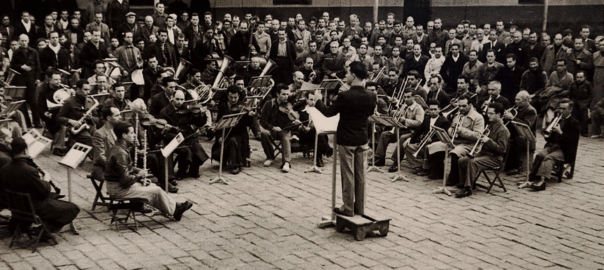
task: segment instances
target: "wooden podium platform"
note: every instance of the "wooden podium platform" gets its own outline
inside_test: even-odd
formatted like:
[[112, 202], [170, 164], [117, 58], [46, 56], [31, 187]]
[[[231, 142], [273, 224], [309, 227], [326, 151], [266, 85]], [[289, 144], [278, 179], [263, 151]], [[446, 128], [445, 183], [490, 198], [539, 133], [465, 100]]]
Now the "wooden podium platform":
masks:
[[[345, 228], [348, 228], [352, 233], [356, 241], [363, 241], [369, 232], [377, 236], [385, 237], [388, 233], [389, 229], [389, 221], [392, 219], [377, 218], [373, 218], [366, 215], [355, 215], [354, 217], [350, 217], [341, 215], [336, 215], [336, 232], [343, 232]], [[374, 231], [378, 231], [380, 234], [375, 234]]]

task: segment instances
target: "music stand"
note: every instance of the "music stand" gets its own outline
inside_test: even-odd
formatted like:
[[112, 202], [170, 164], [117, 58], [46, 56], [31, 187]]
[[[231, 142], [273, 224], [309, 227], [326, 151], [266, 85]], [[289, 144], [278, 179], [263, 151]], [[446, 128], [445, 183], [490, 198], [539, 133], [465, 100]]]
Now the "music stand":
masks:
[[[443, 178], [442, 186], [432, 192], [436, 194], [440, 193], [444, 193], [448, 195], [449, 196], [451, 196], [451, 192], [447, 189], [446, 185], [446, 181], [449, 172], [446, 171], [446, 165], [448, 161], [449, 157], [448, 158], [449, 149], [453, 149], [455, 146], [451, 140], [451, 139], [448, 134], [444, 129], [432, 125], [431, 128], [433, 129], [440, 140], [442, 142], [445, 144], [445, 161], [444, 159], [445, 172]], [[450, 165], [453, 166], [453, 164]]]
[[371, 115], [370, 117], [369, 115], [368, 121], [372, 123], [372, 152], [374, 153], [372, 157], [372, 166], [371, 166], [366, 170], [369, 172], [374, 171], [378, 172], [382, 172], [381, 169], [375, 166], [375, 128], [376, 124], [378, 124], [384, 126], [392, 126], [391, 123], [392, 122], [388, 119], [392, 119], [392, 117], [384, 116]]
[[324, 100], [324, 104], [327, 104], [327, 100], [328, 92], [334, 90], [338, 87], [340, 83], [339, 80], [333, 79], [324, 79], [321, 83], [317, 89], [324, 89], [325, 91]]
[[241, 118], [240, 117], [248, 112], [237, 113], [233, 114], [225, 115], [220, 119], [216, 125], [215, 131], [222, 130], [222, 137], [221, 135], [222, 141], [220, 150], [219, 171], [219, 175], [215, 178], [210, 181], [209, 184], [213, 184], [219, 182], [225, 184], [229, 184], [226, 179], [222, 178], [223, 160], [224, 148], [226, 133], [225, 135], [226, 129], [230, 129], [236, 126]]
[[28, 146], [28, 153], [31, 158], [36, 158], [47, 146], [51, 144], [52, 140], [48, 138], [44, 137], [35, 129], [31, 129], [22, 136]]
[[[71, 176], [72, 170], [76, 169], [83, 161], [91, 150], [93, 147], [79, 143], [75, 143], [59, 163], [67, 168], [68, 192], [69, 202], [72, 202], [73, 197], [72, 194], [72, 183]], [[73, 233], [77, 235], [79, 233], [73, 224], [71, 222], [70, 227]]]
[[21, 105], [25, 103], [24, 99], [20, 101], [18, 101], [10, 103], [6, 108], [0, 115], [0, 118], [8, 118], [8, 114], [9, 115], [17, 110]]
[[88, 97], [90, 97], [97, 100], [101, 106], [106, 101], [109, 97], [110, 99], [110, 94], [108, 93], [100, 93], [98, 94], [91, 95]]
[[511, 121], [511, 122], [515, 128], [518, 133], [519, 136], [524, 136], [526, 139], [526, 164], [527, 162], [526, 171], [526, 182], [522, 183], [518, 186], [518, 188], [522, 188], [530, 186], [529, 176], [530, 172], [529, 165], [530, 167], [530, 143], [531, 141], [535, 141], [536, 139], [529, 126], [523, 123], [514, 121]]
[[[337, 128], [339, 121], [339, 114], [335, 116], [331, 117], [325, 117], [319, 110], [314, 107], [308, 107], [304, 110], [309, 114], [310, 119], [308, 120], [315, 123], [315, 140], [313, 160], [313, 166], [306, 170], [305, 169], [305, 173], [310, 172], [315, 172], [321, 174], [322, 170], [318, 168], [317, 164], [318, 146], [318, 136], [321, 134], [329, 135], [330, 134], [336, 134]], [[334, 156], [334, 160], [337, 158]]]
[[11, 100], [20, 100], [25, 99], [26, 86], [5, 86], [4, 89], [5, 90], [4, 94], [5, 96], [9, 96], [13, 99]]
[[323, 217], [321, 222], [318, 225], [319, 228], [325, 228], [331, 226], [335, 226], [336, 220], [336, 215], [333, 210], [336, 206], [336, 186], [337, 162], [338, 158], [336, 158], [338, 155], [337, 133], [334, 133], [334, 142], [333, 153], [334, 159], [332, 169], [332, 198], [331, 211], [331, 216]]

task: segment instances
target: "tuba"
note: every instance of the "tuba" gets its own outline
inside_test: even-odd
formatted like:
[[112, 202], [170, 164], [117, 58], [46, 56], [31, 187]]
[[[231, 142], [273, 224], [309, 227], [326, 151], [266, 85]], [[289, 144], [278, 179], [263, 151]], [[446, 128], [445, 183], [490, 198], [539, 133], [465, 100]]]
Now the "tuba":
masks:
[[[233, 61], [233, 59], [229, 56], [225, 56], [222, 62], [222, 64], [218, 73], [212, 86], [212, 88], [219, 88], [219, 86], [224, 86], [224, 84], [222, 81], [224, 78], [225, 73], [228, 68]], [[222, 87], [225, 88], [227, 87]]]
[[181, 57], [180, 60], [179, 64], [175, 72], [173, 79], [177, 81], [180, 81], [182, 78], [187, 72], [192, 65], [192, 63]]
[[[251, 89], [250, 90], [250, 95], [253, 96], [259, 96], [263, 97], [270, 92], [275, 83], [271, 78], [270, 80], [270, 84], [266, 87], [255, 87]], [[259, 76], [259, 77], [263, 77], [270, 73], [273, 69], [277, 67], [277, 65], [273, 60], [269, 59], [268, 60], [265, 66]]]
[[7, 86], [11, 86], [11, 84], [14, 79], [16, 75], [21, 75], [21, 73], [17, 72], [17, 71], [11, 68], [8, 68], [7, 75], [4, 83], [6, 87]]

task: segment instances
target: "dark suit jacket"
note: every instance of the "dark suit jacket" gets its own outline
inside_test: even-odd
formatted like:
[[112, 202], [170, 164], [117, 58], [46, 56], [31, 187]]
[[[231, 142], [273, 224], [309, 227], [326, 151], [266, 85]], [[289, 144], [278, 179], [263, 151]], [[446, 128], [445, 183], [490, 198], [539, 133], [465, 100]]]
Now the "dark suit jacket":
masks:
[[[419, 143], [423, 138], [430, 130], [430, 124], [431, 116], [425, 115], [424, 119], [422, 123], [412, 134], [410, 138], [410, 143]], [[439, 115], [434, 125], [445, 130], [448, 130], [452, 123], [445, 117]], [[433, 136], [431, 141], [438, 141], [438, 136]]]
[[40, 61], [41, 71], [46, 72], [50, 68], [55, 69], [59, 68], [68, 71], [70, 70], [69, 63], [69, 52], [64, 48], [60, 48], [58, 55], [51, 49], [47, 45], [47, 47], [41, 50], [39, 55]]
[[30, 31], [28, 32], [20, 19], [19, 21], [15, 22], [14, 25], [15, 30], [14, 37], [14, 38], [18, 40], [18, 39], [21, 34], [25, 34], [29, 37], [30, 45], [34, 43], [37, 38], [36, 27], [32, 24], [30, 28]]
[[412, 56], [406, 59], [405, 62], [403, 66], [403, 76], [406, 76], [407, 73], [412, 70], [416, 70], [420, 75], [420, 80], [421, 78], [425, 82], [426, 78], [423, 78], [425, 67], [429, 59], [426, 55], [421, 55], [419, 61], [416, 61], [414, 56]]
[[130, 10], [129, 1], [125, 0], [120, 4], [117, 0], [113, 0], [107, 4], [106, 15], [106, 22], [109, 28], [114, 28], [114, 32], [117, 27], [126, 22], [126, 18], [125, 16]]
[[[10, 67], [22, 75], [16, 75], [17, 81], [22, 82], [18, 85], [28, 85], [33, 86], [35, 79], [41, 79], [42, 77], [38, 52], [30, 47], [25, 50], [21, 49], [17, 50], [13, 55]], [[33, 69], [27, 72], [21, 68], [25, 64]]]
[[[246, 32], [245, 34], [241, 32], [237, 32], [232, 38], [230, 43], [228, 47], [228, 54], [236, 61], [241, 60], [241, 57], [247, 57], [249, 51], [250, 37], [250, 32]], [[257, 52], [261, 51], [260, 50], [255, 37], [252, 33], [252, 44]]]
[[505, 63], [505, 44], [498, 42], [496, 43], [494, 48], [492, 48], [492, 43], [488, 42], [490, 43], [487, 43], [483, 44], [483, 48], [482, 52], [479, 56], [479, 60], [483, 63], [486, 63], [486, 56], [487, 52], [489, 49], [493, 49], [495, 53], [496, 61], [501, 63]]
[[155, 117], [159, 117], [161, 110], [163, 109], [170, 104], [170, 102], [165, 93], [161, 92], [153, 96], [149, 100], [149, 114], [150, 114]]
[[578, 120], [571, 116], [565, 120], [561, 127], [562, 132], [563, 134], [552, 133], [549, 137], [545, 139], [547, 142], [545, 146], [552, 146], [557, 143], [561, 148], [566, 162], [571, 162], [575, 160], [577, 152], [579, 138], [581, 129], [580, 124]]
[[463, 71], [464, 64], [469, 61], [468, 57], [461, 53], [460, 52], [459, 57], [455, 62], [451, 54], [447, 56], [440, 70], [440, 74], [444, 80], [448, 84], [448, 88], [456, 90], [457, 88], [457, 78]]
[[80, 58], [81, 64], [84, 69], [85, 73], [84, 78], [87, 78], [93, 75], [93, 71], [95, 66], [95, 61], [104, 59], [108, 57], [108, 53], [106, 48], [103, 43], [99, 43], [99, 48], [98, 48], [90, 42], [84, 44], [80, 53]]
[[364, 87], [356, 86], [352, 86], [350, 90], [339, 93], [336, 99], [331, 106], [327, 107], [320, 100], [316, 104], [316, 108], [328, 117], [333, 116], [340, 113], [340, 118], [337, 129], [337, 141], [338, 145], [351, 146], [365, 145], [368, 141], [367, 131], [368, 123], [368, 117], [373, 114], [377, 103], [377, 94], [367, 91]]
[[161, 42], [158, 41], [150, 47], [150, 55], [153, 55], [157, 57], [159, 67], [160, 66], [165, 66], [172, 67], [176, 69], [178, 65], [178, 59], [174, 49], [174, 46], [167, 41], [166, 41], [168, 52], [170, 59], [169, 58], [167, 63], [162, 52], [162, 46]]
[[522, 42], [516, 43], [512, 43], [514, 42], [508, 44], [505, 51], [506, 51], [502, 62], [500, 63], [506, 63], [505, 59], [505, 55], [510, 54], [515, 54], [517, 58], [516, 65], [519, 66], [525, 66], [525, 62], [526, 56], [526, 51], [527, 53], [526, 47], [524, 47]]
[[333, 73], [337, 73], [336, 74], [339, 78], [343, 78], [344, 74], [345, 76], [345, 71], [344, 66], [346, 61], [345, 56], [344, 54], [340, 53], [335, 54], [329, 53], [327, 54], [325, 54], [325, 55], [322, 67], [321, 72], [324, 76], [329, 76]]

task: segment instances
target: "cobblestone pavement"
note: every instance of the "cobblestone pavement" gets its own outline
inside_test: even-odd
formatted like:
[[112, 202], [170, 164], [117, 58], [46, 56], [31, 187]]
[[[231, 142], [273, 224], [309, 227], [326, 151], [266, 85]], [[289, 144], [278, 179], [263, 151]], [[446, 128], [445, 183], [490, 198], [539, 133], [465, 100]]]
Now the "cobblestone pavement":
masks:
[[[59, 244], [53, 247], [43, 243], [35, 254], [28, 249], [8, 248], [9, 238], [5, 236], [0, 241], [0, 269], [309, 269], [604, 269], [604, 201], [601, 194], [604, 182], [604, 141], [582, 138], [574, 179], [548, 183], [547, 190], [536, 193], [517, 189], [514, 183], [523, 178], [504, 177], [508, 192], [495, 187], [490, 195], [479, 189], [469, 198], [459, 199], [431, 192], [442, 182], [425, 180], [411, 175], [409, 167], [403, 171], [412, 180], [392, 182], [393, 173], [368, 173], [367, 190], [367, 212], [391, 218], [390, 231], [387, 237], [372, 237], [362, 241], [355, 241], [350, 233], [338, 233], [333, 228], [321, 229], [317, 227], [322, 217], [330, 214], [331, 198], [331, 159], [327, 159], [323, 174], [303, 173], [312, 161], [297, 153], [293, 154], [293, 170], [288, 174], [280, 173], [278, 161], [270, 168], [262, 167], [264, 156], [259, 141], [252, 141], [252, 167], [235, 176], [227, 172], [225, 176], [231, 185], [208, 185], [209, 180], [217, 175], [218, 163], [203, 164], [201, 179], [186, 179], [179, 182], [180, 192], [175, 196], [179, 202], [187, 198], [195, 204], [178, 223], [163, 216], [139, 217], [143, 224], [137, 231], [109, 226], [110, 217], [104, 206], [90, 212], [94, 189], [85, 176], [91, 167], [89, 159], [75, 172], [73, 184], [74, 202], [83, 209], [74, 223], [81, 233], [75, 236], [66, 227], [58, 236]], [[63, 191], [67, 192], [66, 170], [57, 164], [59, 159], [46, 150], [37, 162], [49, 172]], [[210, 149], [210, 143], [204, 143], [205, 149]], [[544, 145], [540, 136], [539, 145]]]

